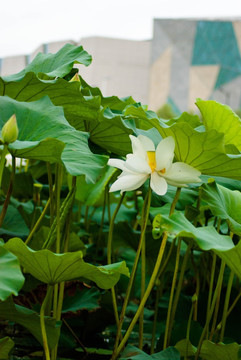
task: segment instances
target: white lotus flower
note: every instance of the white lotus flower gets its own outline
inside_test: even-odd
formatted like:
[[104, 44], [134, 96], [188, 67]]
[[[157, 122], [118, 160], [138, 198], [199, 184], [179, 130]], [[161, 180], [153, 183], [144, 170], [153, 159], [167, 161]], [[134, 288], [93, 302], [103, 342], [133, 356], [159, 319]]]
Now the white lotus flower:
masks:
[[110, 192], [121, 190], [121, 192], [134, 190], [139, 188], [150, 176], [150, 186], [153, 191], [159, 195], [164, 195], [167, 191], [167, 184], [179, 187], [187, 186], [188, 183], [196, 183], [201, 181], [199, 177], [201, 174], [198, 170], [187, 164], [182, 162], [177, 162], [173, 163], [175, 144], [174, 138], [170, 136], [162, 140], [158, 145], [156, 149], [151, 139], [145, 136], [141, 135], [137, 137], [130, 135], [133, 153], [127, 155], [126, 160], [114, 159], [109, 159], [108, 165], [121, 169], [122, 172], [116, 181], [111, 185]]

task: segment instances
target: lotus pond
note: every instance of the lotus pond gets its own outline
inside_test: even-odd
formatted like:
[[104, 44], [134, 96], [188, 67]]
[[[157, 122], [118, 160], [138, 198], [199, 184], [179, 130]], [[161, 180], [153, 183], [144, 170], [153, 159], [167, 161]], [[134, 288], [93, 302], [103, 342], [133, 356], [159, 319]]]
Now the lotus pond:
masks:
[[185, 113], [166, 121], [133, 98], [104, 97], [100, 89], [91, 87], [81, 76], [81, 67], [91, 65], [91, 56], [80, 46], [68, 44], [55, 54], [40, 54], [20, 73], [0, 78], [0, 127], [1, 131], [0, 194], [0, 359], [23, 360], [127, 359], [146, 360], [150, 359], [171, 360], [189, 359], [224, 360], [241, 360], [241, 283], [241, 120], [230, 107], [211, 100], [197, 99], [196, 105], [200, 115]]

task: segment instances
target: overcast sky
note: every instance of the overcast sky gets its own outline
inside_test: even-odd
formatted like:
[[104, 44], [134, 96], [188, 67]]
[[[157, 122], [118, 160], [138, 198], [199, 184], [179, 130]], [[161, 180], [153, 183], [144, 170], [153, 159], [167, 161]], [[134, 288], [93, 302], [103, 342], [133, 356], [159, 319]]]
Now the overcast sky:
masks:
[[153, 18], [217, 18], [224, 17], [226, 18], [241, 17], [241, 0], [235, 0], [161, 0], [72, 0], [68, 1], [58, 0], [3, 0], [0, 9], [1, 14], [0, 27], [0, 58], [11, 55], [24, 54], [28, 54], [32, 52], [41, 44], [53, 41], [64, 40], [73, 40], [78, 41], [83, 37], [98, 35], [99, 36], [104, 36], [138, 40], [150, 39], [152, 36]]

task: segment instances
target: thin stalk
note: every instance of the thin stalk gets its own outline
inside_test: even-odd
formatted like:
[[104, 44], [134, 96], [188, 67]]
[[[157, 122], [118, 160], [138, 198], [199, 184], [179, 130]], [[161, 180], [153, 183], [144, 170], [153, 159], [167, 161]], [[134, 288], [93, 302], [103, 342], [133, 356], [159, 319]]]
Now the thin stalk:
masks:
[[149, 216], [149, 212], [151, 199], [151, 189], [149, 188], [145, 198], [142, 210], [142, 229], [138, 246], [134, 262], [129, 281], [126, 292], [126, 295], [123, 304], [118, 326], [117, 331], [116, 339], [114, 347], [113, 355], [112, 359], [115, 359], [120, 337], [121, 335], [121, 331], [127, 306], [135, 276], [139, 258], [141, 250], [145, 236], [145, 232]]
[[[110, 202], [110, 194], [108, 190], [107, 193], [107, 204], [108, 218], [110, 224], [111, 219], [111, 215]], [[108, 184], [107, 186], [109, 186]]]
[[60, 225], [60, 196], [62, 184], [62, 166], [61, 164], [57, 164], [56, 173], [56, 215], [56, 223], [57, 221], [56, 228], [56, 253], [60, 253], [60, 244], [61, 240]]
[[[60, 196], [62, 181], [62, 169], [61, 164], [57, 164], [56, 166], [55, 185], [55, 199], [56, 203], [55, 207], [56, 211], [56, 254], [60, 253], [60, 244], [61, 240], [60, 227]], [[53, 317], [57, 320], [58, 308], [59, 288], [59, 284], [55, 284], [54, 287], [53, 309]], [[53, 350], [52, 348], [51, 356], [52, 360], [55, 360], [57, 356], [57, 345]]]
[[[157, 286], [156, 296], [155, 303], [154, 317], [153, 321], [152, 334], [151, 345], [150, 354], [153, 354], [154, 352], [156, 328], [157, 324], [158, 307], [159, 299], [160, 299], [163, 286], [162, 282], [159, 280], [160, 283]], [[157, 275], [156, 282], [158, 282], [158, 280], [163, 274], [170, 259], [175, 243], [176, 238], [175, 240], [174, 238], [172, 242], [166, 257], [165, 255], [165, 260], [163, 264], [160, 268]]]
[[220, 342], [223, 342], [224, 335], [226, 323], [227, 318], [228, 314], [228, 309], [230, 298], [232, 287], [234, 275], [234, 273], [235, 272], [231, 271], [229, 277], [226, 293], [224, 305], [222, 318], [221, 325]]
[[7, 193], [2, 209], [0, 216], [0, 228], [2, 225], [4, 220], [8, 207], [10, 200], [11, 195], [13, 190], [13, 184], [15, 175], [16, 165], [15, 161], [15, 157], [12, 157], [12, 171], [11, 173], [9, 185]]
[[[222, 280], [219, 285], [217, 296], [215, 308], [212, 324], [211, 331], [210, 330], [209, 340], [212, 340], [216, 326], [218, 314], [219, 309], [220, 301], [222, 286], [223, 276], [223, 272], [222, 275]], [[223, 259], [222, 261], [222, 265], [224, 262], [224, 266], [225, 268], [225, 263]], [[220, 277], [220, 274], [219, 275]]]
[[[169, 336], [171, 333], [175, 317], [175, 315], [179, 299], [183, 283], [184, 276], [186, 268], [187, 263], [192, 245], [192, 241], [189, 242], [189, 243], [183, 259], [181, 267], [180, 272], [178, 283], [175, 294], [173, 303], [170, 321], [170, 323]], [[170, 339], [171, 338], [168, 338], [168, 342]]]
[[[203, 188], [199, 188], [199, 196], [198, 196], [196, 209], [199, 211], [201, 203], [202, 189]], [[197, 226], [198, 219], [197, 215], [194, 221], [194, 226]]]
[[112, 262], [111, 256], [112, 250], [112, 243], [113, 237], [114, 223], [119, 210], [124, 199], [125, 194], [124, 192], [121, 196], [113, 214], [110, 221], [108, 237], [107, 246], [107, 264], [111, 264]]
[[[142, 299], [144, 295], [145, 291], [146, 272], [146, 260], [145, 242], [145, 238], [144, 236], [141, 252], [141, 290], [140, 299]], [[139, 348], [142, 349], [143, 347], [143, 343], [144, 325], [144, 307], [140, 315], [139, 322]]]
[[47, 335], [45, 325], [44, 315], [46, 306], [52, 293], [52, 287], [50, 286], [48, 286], [46, 295], [42, 304], [40, 311], [40, 322], [42, 337], [43, 342], [43, 346], [45, 354], [46, 360], [50, 360], [50, 354], [48, 344]]
[[102, 235], [104, 221], [106, 206], [107, 189], [106, 187], [104, 193], [104, 198], [103, 205], [101, 221], [98, 235], [96, 247], [96, 257], [97, 259], [97, 255], [100, 247]]
[[176, 191], [176, 193], [173, 201], [170, 208], [169, 217], [172, 213], [173, 215], [174, 209], [175, 211], [176, 204], [178, 200], [180, 195], [181, 189], [179, 186]]
[[[151, 345], [150, 352], [151, 356], [154, 352], [155, 343], [156, 333], [157, 322], [158, 312], [158, 308], [159, 300], [161, 296], [162, 290], [161, 286], [158, 286], [156, 292], [155, 304], [154, 311], [154, 315], [152, 331]], [[157, 276], [158, 278], [158, 275]]]
[[29, 165], [30, 161], [29, 159], [26, 159], [26, 164], [24, 170], [24, 172], [27, 172], [28, 170]]
[[172, 242], [169, 250], [166, 257], [165, 256], [165, 260], [163, 264], [160, 268], [157, 276], [157, 279], [163, 274], [169, 261], [173, 250], [176, 243], [176, 237]]
[[[217, 256], [214, 252], [213, 254], [213, 259], [212, 263], [210, 279], [209, 290], [207, 306], [206, 319], [206, 323], [208, 318], [208, 317], [211, 305], [212, 296], [213, 290], [214, 278], [215, 274], [216, 262]], [[207, 327], [207, 338], [208, 336], [209, 330]]]
[[178, 238], [177, 250], [176, 257], [175, 267], [173, 277], [170, 295], [168, 308], [166, 324], [165, 332], [164, 337], [163, 349], [167, 349], [166, 348], [168, 345], [169, 340], [170, 336], [170, 324], [171, 314], [173, 302], [174, 293], [176, 284], [177, 277], [179, 265], [180, 256], [181, 242], [181, 238]]
[[190, 336], [190, 332], [192, 319], [194, 308], [194, 302], [192, 301], [191, 311], [190, 312], [187, 325], [186, 338], [186, 347], [185, 351], [184, 360], [188, 360], [188, 348]]
[[27, 239], [26, 238], [25, 244], [27, 245], [30, 241], [32, 238], [34, 234], [38, 228], [46, 213], [50, 204], [50, 198], [49, 198], [42, 212], [34, 226], [30, 232]]
[[[111, 256], [112, 252], [112, 245], [113, 237], [114, 223], [119, 210], [124, 199], [125, 194], [124, 192], [121, 196], [117, 205], [110, 221], [108, 237], [107, 246], [107, 264], [111, 264], [112, 262]], [[112, 301], [114, 313], [115, 318], [117, 327], [119, 326], [119, 318], [117, 304], [116, 296], [114, 287], [111, 288]]]
[[50, 207], [50, 228], [53, 223], [54, 219], [54, 193], [53, 182], [51, 168], [51, 164], [48, 162], [46, 163], [47, 167], [48, 181], [49, 185], [49, 189]]
[[5, 162], [5, 158], [8, 152], [8, 145], [6, 144], [4, 144], [1, 156], [0, 165], [0, 189], [2, 185], [2, 178]]
[[88, 218], [89, 206], [86, 206], [84, 220], [84, 226], [86, 231], [87, 231], [88, 223]]
[[140, 303], [136, 313], [129, 326], [124, 337], [120, 343], [116, 351], [113, 355], [112, 360], [116, 359], [118, 355], [119, 355], [126, 343], [138, 319], [142, 310], [143, 309], [148, 298], [155, 283], [157, 274], [163, 257], [168, 236], [166, 232], [164, 232], [163, 237], [160, 248], [155, 265], [153, 271], [153, 272], [146, 290], [144, 295]]
[[220, 286], [220, 284], [222, 284], [223, 277], [225, 265], [225, 261], [221, 263], [220, 271], [216, 287], [214, 293], [211, 306], [209, 311], [208, 314], [206, 322], [201, 335], [195, 356], [195, 360], [198, 360], [200, 353], [202, 344], [206, 334], [211, 318], [213, 314], [217, 298], [218, 294], [218, 290]]
[[75, 339], [81, 347], [86, 354], [87, 352], [87, 351], [85, 347], [78, 337], [70, 326], [64, 318], [62, 320], [63, 322], [66, 326]]
[[[241, 291], [237, 296], [228, 310], [227, 313], [226, 320], [234, 308], [241, 297]], [[221, 328], [222, 324], [222, 322], [220, 322], [217, 327], [217, 328]]]
[[194, 304], [193, 320], [196, 321], [197, 321], [198, 307], [198, 303], [200, 288], [200, 283], [199, 270], [196, 265], [195, 262], [193, 254], [193, 250], [191, 253], [191, 260], [195, 274], [196, 280], [196, 288], [195, 292], [197, 297], [197, 299]]

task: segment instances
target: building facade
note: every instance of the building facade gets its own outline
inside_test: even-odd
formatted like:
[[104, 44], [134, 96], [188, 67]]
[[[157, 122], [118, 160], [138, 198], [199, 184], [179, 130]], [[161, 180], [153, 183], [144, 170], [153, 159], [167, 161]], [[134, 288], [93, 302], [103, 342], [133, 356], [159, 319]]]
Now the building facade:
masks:
[[131, 96], [137, 101], [148, 105], [150, 109], [156, 111], [165, 104], [170, 104], [176, 114], [186, 111], [197, 111], [195, 104], [196, 98], [213, 99], [226, 104], [236, 110], [241, 108], [241, 19], [227, 20], [161, 19], [155, 19], [153, 29], [153, 39], [145, 41], [137, 41], [99, 37], [82, 38], [80, 42], [66, 41], [56, 42], [42, 45], [31, 54], [0, 59], [0, 76], [9, 75], [18, 72], [31, 62], [38, 52], [49, 53], [56, 53], [66, 42], [81, 45], [94, 57], [92, 63], [89, 67], [79, 66], [80, 73], [89, 85], [99, 87], [105, 96], [116, 95], [120, 97]]
[[152, 43], [150, 73], [149, 105], [153, 110], [157, 110], [163, 103], [169, 103], [177, 113], [189, 110], [195, 110], [195, 98], [209, 99], [213, 99], [231, 106], [235, 110], [241, 108], [241, 20], [228, 21], [226, 20], [170, 20], [156, 19], [154, 22], [154, 29]]

